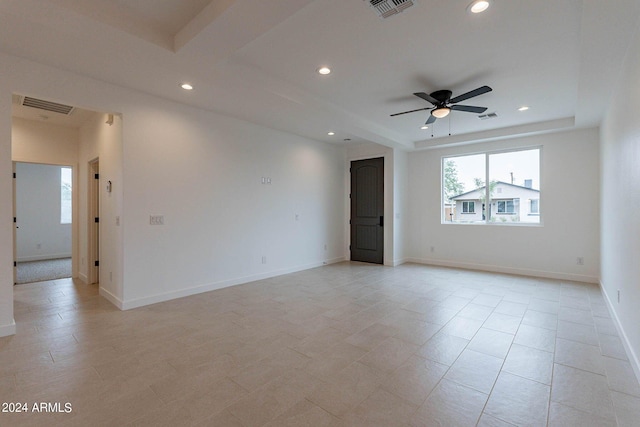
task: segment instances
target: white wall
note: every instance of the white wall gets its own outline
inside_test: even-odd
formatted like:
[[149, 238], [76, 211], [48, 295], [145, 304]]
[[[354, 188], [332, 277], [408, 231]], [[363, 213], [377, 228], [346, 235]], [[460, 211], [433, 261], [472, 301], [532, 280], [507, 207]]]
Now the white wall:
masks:
[[[601, 196], [601, 229], [602, 275], [601, 284], [622, 334], [622, 338], [638, 378], [640, 378], [640, 292], [640, 217], [638, 213], [640, 206], [640, 82], [640, 32], [637, 31], [627, 56], [624, 68], [610, 107], [601, 128], [601, 171], [602, 177]], [[620, 302], [616, 296], [620, 290]]]
[[[10, 105], [12, 93], [23, 93], [96, 111], [114, 111], [122, 114], [110, 132], [121, 126], [121, 143], [105, 135], [103, 142], [91, 143], [106, 129], [98, 122], [80, 131], [82, 176], [79, 181], [86, 182], [85, 163], [97, 153], [100, 157], [101, 176], [113, 182], [110, 205], [100, 219], [111, 226], [109, 236], [113, 253], [100, 255], [102, 284], [100, 292], [123, 309], [311, 267], [344, 259], [344, 149], [185, 106], [7, 55], [0, 55], [0, 98], [9, 103], [1, 107], [0, 129], [8, 138], [0, 140], [1, 151], [9, 153]], [[11, 215], [10, 204], [1, 204], [9, 219], [1, 221], [0, 237], [6, 237], [0, 251], [0, 260], [10, 267], [0, 266], [0, 294], [3, 298], [0, 315], [0, 325], [4, 333], [12, 329]], [[2, 157], [0, 165], [0, 198], [11, 200], [11, 162]], [[165, 226], [149, 226], [149, 215], [164, 215]], [[261, 185], [261, 177], [271, 177], [271, 185]], [[121, 226], [115, 226], [115, 216], [120, 216]], [[90, 144], [100, 145], [105, 151], [101, 152]], [[105, 256], [111, 258], [102, 268]]]
[[61, 224], [61, 166], [26, 163], [16, 163], [16, 211], [18, 220], [17, 241], [17, 261], [29, 261], [72, 257], [72, 236], [71, 223]]
[[[321, 265], [343, 259], [342, 215], [344, 208], [342, 183], [344, 154], [341, 148], [321, 143], [184, 106], [149, 100], [143, 104], [124, 109], [124, 203], [123, 224], [125, 237], [124, 306], [133, 306]], [[149, 215], [164, 215], [164, 226], [149, 226]], [[270, 178], [271, 184], [262, 184], [262, 177]]]
[[[410, 209], [408, 247], [408, 256], [412, 261], [460, 267], [538, 276], [597, 282], [599, 277], [599, 216], [597, 208], [599, 193], [599, 168], [598, 131], [591, 129], [537, 136], [413, 153], [409, 159], [409, 191]], [[475, 225], [471, 224], [441, 224], [441, 157], [490, 150], [500, 150], [541, 145], [541, 194], [542, 226]], [[576, 265], [577, 257], [584, 257], [584, 266]], [[580, 216], [575, 215], [576, 206], [584, 206]]]
[[[91, 222], [89, 215], [89, 205], [88, 196], [90, 183], [94, 178], [88, 163], [98, 159], [100, 176], [98, 190], [100, 228], [99, 249], [100, 274], [99, 281], [101, 294], [111, 299], [121, 300], [123, 293], [122, 269], [123, 245], [122, 227], [116, 224], [116, 220], [122, 213], [123, 184], [122, 175], [122, 117], [113, 114], [113, 124], [107, 124], [108, 114], [96, 113], [94, 117], [84, 123], [79, 132], [78, 202], [78, 223], [83, 225], [79, 230], [79, 278], [88, 283], [88, 265], [96, 260], [88, 259], [88, 226]], [[106, 183], [112, 181], [112, 190], [109, 194], [106, 190]]]

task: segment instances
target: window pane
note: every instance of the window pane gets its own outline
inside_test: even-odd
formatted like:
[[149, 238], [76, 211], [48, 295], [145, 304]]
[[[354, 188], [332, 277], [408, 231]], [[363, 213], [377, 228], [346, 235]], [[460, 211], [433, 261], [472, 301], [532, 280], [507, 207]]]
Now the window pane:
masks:
[[540, 198], [540, 149], [527, 150], [489, 154], [489, 221], [493, 223], [540, 223], [538, 199]]
[[449, 223], [484, 223], [484, 214], [481, 209], [484, 202], [484, 192], [482, 188], [486, 171], [486, 158], [484, 154], [443, 158], [443, 176], [442, 180], [443, 186], [443, 221]]
[[61, 224], [70, 224], [72, 221], [72, 168], [61, 168]]

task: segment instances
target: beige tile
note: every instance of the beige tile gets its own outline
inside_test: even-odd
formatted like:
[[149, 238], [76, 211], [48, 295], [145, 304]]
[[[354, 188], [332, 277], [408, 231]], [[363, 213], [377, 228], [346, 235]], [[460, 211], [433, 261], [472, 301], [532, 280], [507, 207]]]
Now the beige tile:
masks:
[[308, 374], [297, 370], [281, 376], [239, 400], [226, 409], [246, 427], [261, 426], [281, 415], [312, 393], [315, 388], [319, 386], [317, 379]]
[[513, 344], [502, 368], [502, 371], [510, 373], [548, 385], [551, 384], [554, 354], [549, 352], [528, 347], [517, 344]]
[[468, 349], [500, 358], [504, 359], [509, 351], [514, 338], [514, 335], [501, 332], [485, 328], [480, 328], [467, 347]]
[[419, 406], [413, 404], [382, 389], [378, 389], [351, 411], [342, 417], [346, 422], [347, 425], [360, 426], [406, 426]]
[[339, 427], [343, 425], [343, 422], [318, 406], [307, 400], [302, 400], [291, 408], [267, 424], [266, 427]]
[[441, 379], [448, 369], [448, 366], [416, 356], [413, 356], [385, 379], [382, 384], [383, 389], [416, 405], [421, 405]]
[[616, 391], [637, 397], [640, 397], [640, 385], [637, 380], [631, 364], [627, 361], [607, 357], [603, 357], [602, 362], [604, 366], [610, 390]]
[[414, 427], [439, 426], [474, 426], [478, 421], [487, 400], [488, 396], [485, 394], [452, 381], [442, 380], [426, 401], [415, 413], [409, 424]]
[[598, 347], [558, 338], [556, 341], [556, 347], [554, 361], [559, 364], [565, 365], [602, 375], [605, 374], [602, 358]]
[[634, 427], [638, 425], [638, 420], [640, 420], [640, 397], [632, 396], [614, 391], [611, 393], [615, 408], [619, 427]]
[[483, 327], [494, 330], [511, 334], [515, 334], [517, 332], [521, 322], [522, 318], [517, 316], [512, 316], [499, 313], [492, 313], [482, 325]]
[[[584, 284], [409, 264], [391, 268], [347, 262], [259, 281], [122, 312], [98, 295], [98, 287], [71, 281], [59, 281], [15, 287], [14, 307], [17, 335], [0, 339], [0, 397], [30, 401], [68, 401], [74, 406], [71, 414], [29, 414], [22, 418], [0, 414], [0, 425], [50, 426], [123, 425], [196, 425], [200, 426], [295, 425], [443, 425], [498, 426], [539, 424], [546, 415], [551, 425], [636, 425], [640, 390], [599, 288]], [[546, 408], [548, 385], [552, 384], [548, 415]], [[553, 363], [554, 353], [558, 361], [581, 369]]]
[[364, 364], [368, 365], [381, 372], [388, 373], [392, 372], [412, 356], [420, 347], [394, 337], [388, 338], [378, 346], [363, 356], [359, 361]]
[[444, 377], [447, 379], [477, 390], [483, 393], [488, 394], [491, 390], [497, 378], [503, 363], [502, 359], [470, 350], [465, 350], [451, 367]]
[[544, 427], [547, 423], [547, 418], [550, 387], [546, 385], [504, 372], [500, 374], [490, 395], [484, 412], [497, 418], [516, 425], [539, 426]]
[[552, 384], [551, 401], [602, 417], [608, 419], [614, 418], [614, 410], [606, 379], [604, 376], [562, 365], [555, 364]]
[[379, 323], [374, 323], [374, 324], [361, 331], [347, 337], [344, 341], [364, 349], [367, 350], [371, 350], [379, 345], [388, 338], [392, 336], [397, 332], [396, 329], [390, 326]]
[[325, 383], [320, 385], [309, 397], [309, 400], [336, 416], [340, 416], [345, 414], [371, 394], [379, 386], [383, 379], [379, 372], [372, 368], [359, 362], [355, 362], [334, 376], [325, 379]]
[[526, 325], [521, 325], [518, 330], [514, 339], [514, 343], [541, 350], [551, 352], [555, 352], [556, 332], [552, 330]]
[[581, 411], [577, 409], [554, 402], [551, 402], [549, 412], [548, 427], [565, 427], [569, 426], [584, 427], [616, 427], [617, 425], [615, 418], [603, 418], [591, 413]]
[[468, 340], [450, 335], [440, 332], [433, 337], [418, 350], [417, 354], [427, 359], [449, 366], [453, 364], [463, 350], [465, 349], [469, 342]]

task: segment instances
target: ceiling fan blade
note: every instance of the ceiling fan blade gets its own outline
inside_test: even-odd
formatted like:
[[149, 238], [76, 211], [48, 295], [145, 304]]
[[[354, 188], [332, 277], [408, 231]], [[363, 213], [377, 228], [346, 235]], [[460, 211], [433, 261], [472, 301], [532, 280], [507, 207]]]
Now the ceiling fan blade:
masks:
[[429, 102], [434, 105], [440, 104], [439, 103], [439, 101], [428, 94], [427, 94], [423, 92], [418, 92], [420, 93], [414, 93], [414, 95], [420, 97], [420, 98]]
[[451, 99], [450, 100], [449, 102], [453, 104], [481, 95], [485, 93], [491, 92], [492, 90], [493, 89], [488, 86], [483, 86], [476, 89], [458, 96]]
[[467, 112], [475, 113], [479, 114], [485, 112], [487, 109], [487, 107], [468, 106], [466, 105], [453, 105], [449, 107], [453, 110]]
[[407, 111], [399, 113], [391, 114], [390, 116], [392, 117], [405, 114], [416, 112], [420, 111], [429, 110], [432, 108], [430, 107], [426, 107], [428, 108], [423, 108]]
[[434, 123], [436, 121], [436, 117], [430, 114], [428, 119], [425, 124], [426, 125], [428, 125]]

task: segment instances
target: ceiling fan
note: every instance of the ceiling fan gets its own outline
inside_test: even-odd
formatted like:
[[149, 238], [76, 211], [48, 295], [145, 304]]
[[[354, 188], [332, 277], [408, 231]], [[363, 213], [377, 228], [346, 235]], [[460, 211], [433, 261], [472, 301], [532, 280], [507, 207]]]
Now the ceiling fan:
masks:
[[482, 107], [463, 105], [454, 105], [460, 102], [489, 92], [493, 89], [488, 86], [483, 86], [453, 98], [451, 99], [452, 91], [448, 90], [440, 90], [427, 94], [423, 92], [414, 93], [414, 95], [432, 104], [434, 106], [412, 110], [399, 113], [391, 114], [391, 117], [420, 111], [431, 110], [426, 125], [433, 123], [437, 119], [446, 117], [453, 110], [458, 111], [469, 112], [479, 114], [486, 111], [488, 107]]

